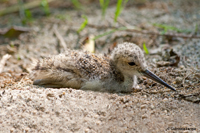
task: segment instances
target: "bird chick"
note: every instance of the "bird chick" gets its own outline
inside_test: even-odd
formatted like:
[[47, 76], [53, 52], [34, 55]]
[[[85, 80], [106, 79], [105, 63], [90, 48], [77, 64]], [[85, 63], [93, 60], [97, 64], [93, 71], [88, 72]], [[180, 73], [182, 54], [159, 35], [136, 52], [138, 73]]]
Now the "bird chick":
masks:
[[64, 53], [43, 59], [39, 60], [34, 66], [32, 73], [30, 75], [34, 85], [38, 85], [46, 87], [58, 88], [65, 87], [69, 87], [77, 89], [82, 89], [86, 90], [86, 89], [98, 91], [121, 92], [131, 92], [137, 85], [137, 80], [136, 76], [145, 76], [175, 91], [176, 90], [154, 74], [148, 70], [144, 55], [141, 49], [137, 45], [130, 43], [126, 42], [118, 45], [112, 52], [110, 57], [103, 55], [98, 55], [94, 54], [84, 51], [68, 50]]

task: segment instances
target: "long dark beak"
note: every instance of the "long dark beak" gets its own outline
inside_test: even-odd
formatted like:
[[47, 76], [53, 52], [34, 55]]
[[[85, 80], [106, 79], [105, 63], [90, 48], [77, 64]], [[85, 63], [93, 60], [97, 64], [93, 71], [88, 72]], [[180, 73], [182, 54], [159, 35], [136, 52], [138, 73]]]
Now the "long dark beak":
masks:
[[142, 74], [147, 77], [165, 86], [169, 88], [174, 91], [176, 91], [176, 89], [172, 87], [165, 82], [157, 76], [150, 71], [146, 69], [145, 71], [142, 71]]

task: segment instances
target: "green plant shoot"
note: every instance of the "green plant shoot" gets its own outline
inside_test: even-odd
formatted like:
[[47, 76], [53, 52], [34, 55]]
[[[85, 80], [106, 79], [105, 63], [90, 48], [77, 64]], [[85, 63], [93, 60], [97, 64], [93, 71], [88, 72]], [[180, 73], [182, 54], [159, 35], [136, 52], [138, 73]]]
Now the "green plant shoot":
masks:
[[81, 31], [85, 28], [88, 23], [88, 18], [84, 15], [82, 15], [82, 18], [84, 18], [84, 22], [83, 22], [77, 32], [80, 33], [80, 31]]
[[128, 1], [129, 0], [118, 0], [117, 2], [115, 14], [114, 21], [117, 22], [117, 18], [118, 18], [121, 12], [121, 9], [122, 11], [124, 7]]
[[172, 30], [170, 31], [175, 31], [181, 33], [181, 32], [188, 33], [193, 32], [190, 30], [185, 30], [177, 28], [176, 27], [163, 24], [159, 24], [155, 23], [153, 25], [164, 30], [162, 32], [164, 35], [167, 31]]
[[46, 15], [49, 15], [50, 13], [48, 2], [47, 0], [41, 0], [41, 6], [42, 6], [44, 11]]
[[81, 7], [81, 5], [79, 1], [77, 0], [71, 0], [72, 3], [76, 9], [80, 9]]
[[143, 44], [143, 48], [146, 54], [149, 54], [149, 52], [146, 46], [146, 45], [145, 41]]
[[99, 0], [102, 11], [102, 17], [104, 17], [106, 12], [106, 10], [109, 4], [110, 0]]
[[94, 39], [95, 40], [107, 35], [111, 34], [117, 31], [122, 31], [128, 29], [125, 27], [119, 27], [121, 28], [111, 30], [99, 35], [95, 36]]

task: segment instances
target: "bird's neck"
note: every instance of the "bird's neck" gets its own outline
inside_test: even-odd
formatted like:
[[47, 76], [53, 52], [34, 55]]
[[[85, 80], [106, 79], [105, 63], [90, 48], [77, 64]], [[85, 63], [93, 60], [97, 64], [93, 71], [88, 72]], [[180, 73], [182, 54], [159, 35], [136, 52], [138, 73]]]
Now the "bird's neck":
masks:
[[124, 76], [124, 80], [123, 85], [127, 88], [132, 88], [133, 84], [133, 77], [128, 76]]
[[127, 90], [128, 89], [132, 89], [133, 83], [133, 77], [131, 77], [128, 75], [123, 74], [117, 67], [114, 62], [110, 61], [110, 64], [112, 72], [113, 77], [112, 77], [115, 81], [116, 82], [118, 83], [120, 88]]

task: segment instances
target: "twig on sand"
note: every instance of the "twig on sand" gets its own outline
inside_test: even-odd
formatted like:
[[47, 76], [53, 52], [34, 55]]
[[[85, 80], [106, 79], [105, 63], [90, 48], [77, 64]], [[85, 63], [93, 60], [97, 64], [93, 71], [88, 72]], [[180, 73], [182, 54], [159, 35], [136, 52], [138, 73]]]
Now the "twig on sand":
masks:
[[99, 29], [116, 29], [123, 28], [123, 31], [132, 32], [143, 34], [155, 35], [162, 36], [174, 37], [189, 38], [200, 38], [200, 36], [191, 35], [187, 35], [175, 33], [163, 33], [165, 34], [157, 32], [153, 32], [149, 31], [136, 29], [132, 29], [125, 27], [120, 27], [108, 26], [102, 25], [102, 26], [90, 24], [87, 24], [88, 27]]
[[0, 62], [0, 72], [1, 74], [3, 70], [6, 62], [11, 56], [12, 55], [7, 54], [3, 56]]
[[194, 69], [190, 69], [190, 71], [187, 75], [187, 72], [186, 74], [183, 78], [182, 82], [184, 89], [185, 87], [185, 83], [186, 77], [187, 79], [190, 75], [195, 73], [196, 71]]
[[64, 50], [67, 50], [67, 46], [64, 39], [57, 29], [57, 25], [54, 25], [53, 28], [54, 32], [56, 36], [60, 42], [61, 45], [63, 46]]
[[[0, 10], [0, 16], [6, 15], [12, 13], [18, 12], [20, 10], [21, 6], [22, 5], [14, 5], [10, 7], [6, 7], [6, 8]], [[23, 5], [24, 9], [31, 9], [37, 7], [41, 5], [41, 0], [37, 0], [30, 2]], [[55, 0], [47, 0], [48, 4], [49, 3], [53, 1]]]

